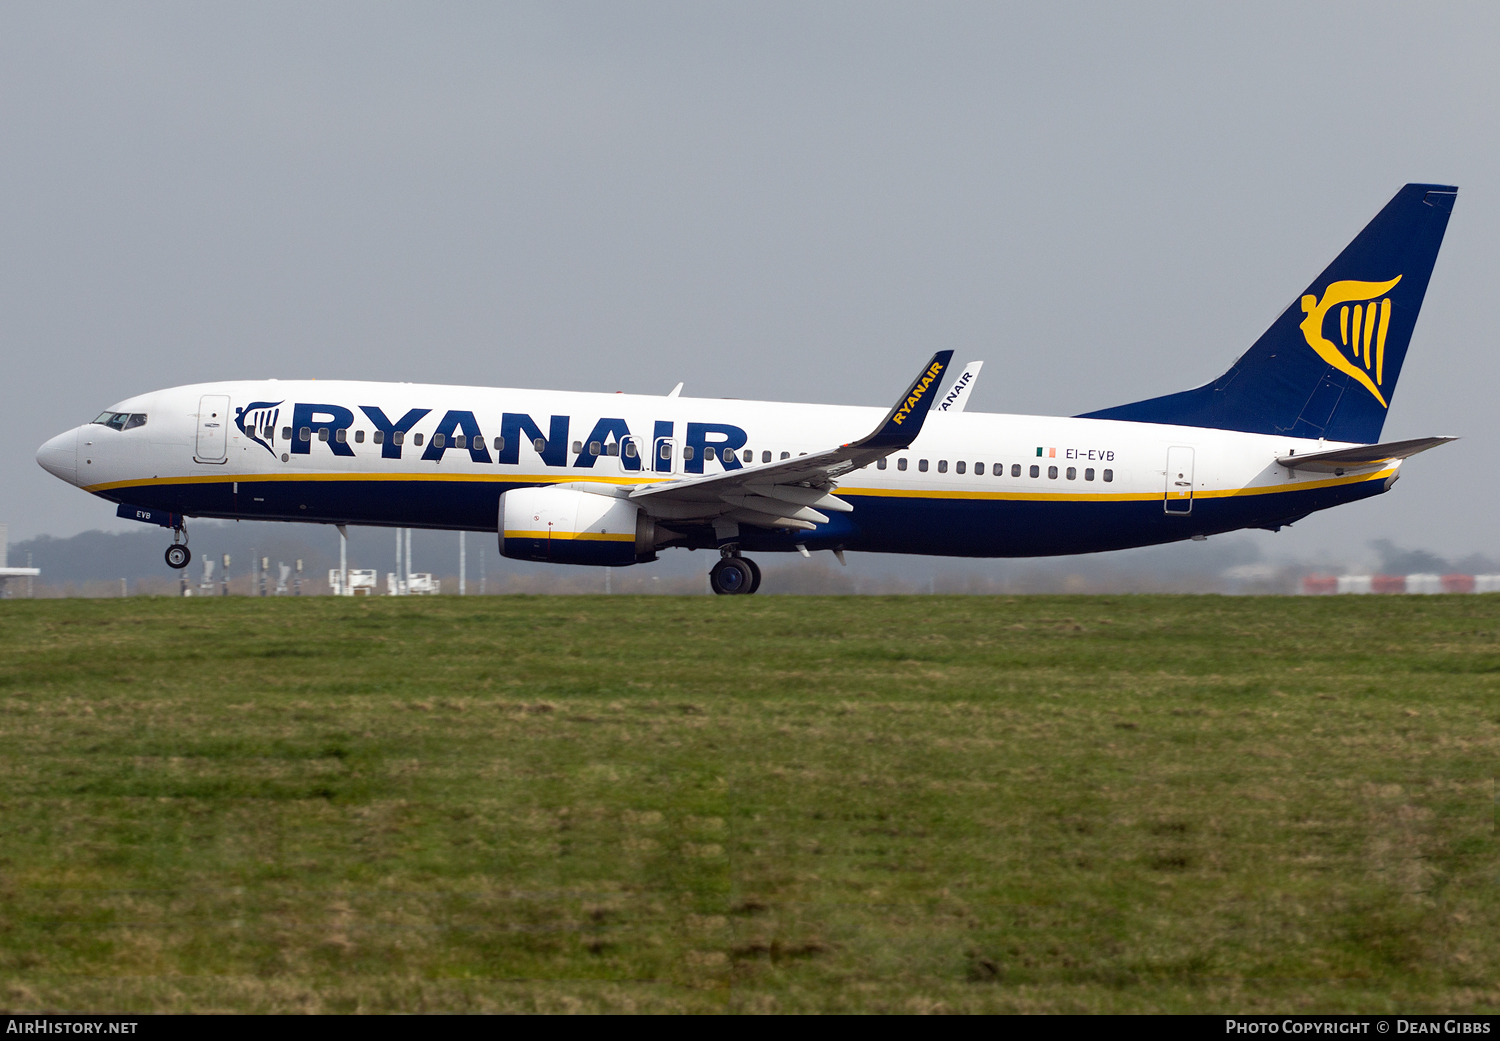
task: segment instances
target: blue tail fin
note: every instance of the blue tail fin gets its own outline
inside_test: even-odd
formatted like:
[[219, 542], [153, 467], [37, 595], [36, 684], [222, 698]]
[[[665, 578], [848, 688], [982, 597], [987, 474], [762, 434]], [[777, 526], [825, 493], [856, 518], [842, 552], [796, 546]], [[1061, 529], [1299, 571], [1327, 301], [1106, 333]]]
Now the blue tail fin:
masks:
[[1456, 187], [1408, 183], [1330, 265], [1221, 378], [1196, 389], [1088, 413], [1081, 417], [1206, 427], [1359, 443], [1378, 441], [1456, 196]]

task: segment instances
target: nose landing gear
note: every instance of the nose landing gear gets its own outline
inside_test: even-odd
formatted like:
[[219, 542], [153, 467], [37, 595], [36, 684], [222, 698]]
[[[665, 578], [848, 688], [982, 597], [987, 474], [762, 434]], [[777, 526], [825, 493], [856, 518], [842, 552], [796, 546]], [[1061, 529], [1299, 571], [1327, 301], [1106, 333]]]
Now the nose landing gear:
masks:
[[165, 561], [169, 567], [178, 570], [186, 568], [191, 561], [192, 556], [187, 544], [187, 535], [184, 524], [173, 528], [173, 544], [167, 548], [164, 555]]
[[727, 546], [721, 550], [722, 556], [709, 573], [710, 585], [716, 595], [747, 595], [755, 593], [761, 583], [761, 572], [753, 560], [739, 556], [737, 547]]

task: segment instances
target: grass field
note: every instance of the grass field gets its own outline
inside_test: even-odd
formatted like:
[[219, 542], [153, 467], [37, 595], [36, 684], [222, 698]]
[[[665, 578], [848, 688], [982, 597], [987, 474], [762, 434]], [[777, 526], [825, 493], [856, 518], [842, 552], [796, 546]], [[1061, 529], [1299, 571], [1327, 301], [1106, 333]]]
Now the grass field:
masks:
[[9, 1011], [1500, 1011], [1500, 863], [1496, 860], [1494, 774], [1500, 735], [1500, 596], [1305, 598], [523, 598], [27, 601], [0, 602], [0, 1006]]

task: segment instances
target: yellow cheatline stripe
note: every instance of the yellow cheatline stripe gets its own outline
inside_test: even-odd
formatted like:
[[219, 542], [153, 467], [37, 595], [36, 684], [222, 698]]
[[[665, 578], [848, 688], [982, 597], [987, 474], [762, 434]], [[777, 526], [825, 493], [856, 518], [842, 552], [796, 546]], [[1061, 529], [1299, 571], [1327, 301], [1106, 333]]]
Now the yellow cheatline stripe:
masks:
[[597, 483], [628, 486], [660, 483], [666, 477], [607, 477], [588, 475], [539, 475], [395, 473], [373, 473], [343, 472], [339, 473], [298, 473], [231, 475], [202, 475], [128, 480], [85, 486], [85, 491], [98, 492], [123, 488], [168, 485], [281, 482], [452, 482], [534, 484], [555, 483]]
[[[957, 500], [1070, 501], [1116, 502], [1135, 501], [1159, 501], [1165, 499], [1165, 492], [1127, 493], [1066, 493], [998, 491], [994, 492], [938, 491], [841, 487], [835, 490], [840, 497], [862, 496]], [[1194, 490], [1192, 498], [1222, 498], [1284, 493], [1292, 491], [1303, 491], [1384, 479], [1395, 473], [1397, 468], [1392, 467], [1378, 472], [1316, 481], [1292, 481], [1272, 486], [1255, 486], [1236, 489]]]
[[503, 537], [508, 539], [515, 538], [568, 541], [634, 541], [635, 536], [629, 533], [565, 532], [543, 530], [537, 531], [505, 529]]
[[[129, 488], [187, 484], [251, 483], [281, 481], [315, 482], [420, 481], [529, 484], [594, 483], [627, 486], [661, 483], [663, 477], [632, 478], [565, 475], [406, 474], [332, 473], [328, 474], [263, 474], [140, 479], [86, 486], [84, 490], [95, 493]], [[887, 497], [944, 500], [1078, 501], [1104, 502], [1155, 501], [1164, 499], [1164, 492], [1103, 493], [1063, 493], [1015, 491], [972, 491], [839, 487], [835, 492], [841, 496]], [[1398, 471], [1395, 466], [1376, 472], [1312, 481], [1288, 481], [1282, 484], [1226, 489], [1194, 490], [1193, 498], [1227, 498], [1304, 491], [1385, 479]]]

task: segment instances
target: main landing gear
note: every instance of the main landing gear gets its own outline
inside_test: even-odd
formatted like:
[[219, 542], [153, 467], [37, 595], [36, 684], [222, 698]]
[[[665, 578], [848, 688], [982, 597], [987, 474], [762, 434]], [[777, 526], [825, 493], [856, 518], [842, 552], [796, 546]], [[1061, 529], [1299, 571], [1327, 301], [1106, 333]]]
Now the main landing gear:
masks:
[[164, 555], [167, 566], [177, 570], [185, 569], [191, 561], [192, 556], [187, 544], [187, 534], [184, 526], [173, 528], [173, 544], [167, 548]]
[[721, 550], [722, 557], [709, 572], [710, 585], [716, 595], [754, 594], [759, 587], [762, 573], [753, 560], [739, 556], [737, 547], [727, 546]]

